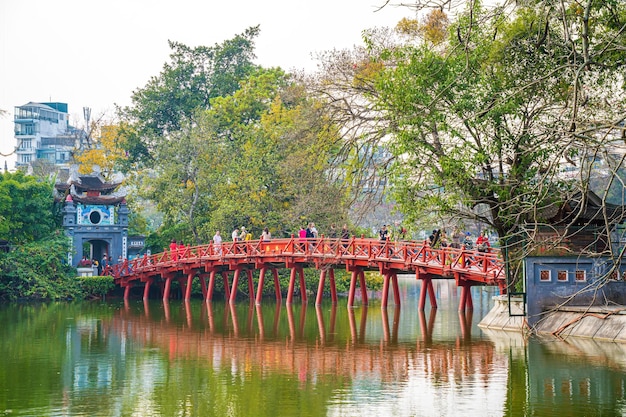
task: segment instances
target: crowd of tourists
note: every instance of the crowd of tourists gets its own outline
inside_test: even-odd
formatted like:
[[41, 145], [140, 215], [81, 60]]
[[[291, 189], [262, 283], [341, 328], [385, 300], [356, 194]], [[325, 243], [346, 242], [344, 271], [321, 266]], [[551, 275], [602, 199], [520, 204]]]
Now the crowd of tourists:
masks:
[[471, 232], [466, 232], [462, 234], [456, 233], [449, 237], [444, 229], [434, 229], [428, 239], [429, 245], [434, 248], [449, 247], [455, 248], [474, 249], [478, 250], [480, 252], [488, 252], [491, 250], [491, 246], [487, 232], [483, 230], [476, 239], [474, 239]]
[[[487, 233], [483, 230], [475, 240], [470, 232], [461, 233], [455, 232], [449, 237], [444, 229], [434, 229], [426, 241], [432, 248], [450, 247], [454, 248], [475, 249], [480, 252], [488, 252], [492, 250]], [[378, 231], [380, 241], [402, 241], [407, 239], [408, 230], [397, 222], [393, 226], [384, 224]], [[300, 227], [296, 235], [301, 242], [322, 236], [313, 221]], [[333, 239], [350, 240], [351, 234], [346, 223], [339, 230], [333, 222], [329, 227], [326, 237]], [[233, 228], [230, 236], [232, 242], [245, 242], [253, 240], [255, 236], [244, 226]], [[177, 241], [173, 239], [169, 245], [169, 249], [173, 260], [177, 260], [185, 248], [183, 241]], [[212, 238], [212, 242], [215, 253], [222, 253], [223, 237], [218, 229]], [[257, 239], [266, 243], [272, 239], [271, 233], [266, 226]]]

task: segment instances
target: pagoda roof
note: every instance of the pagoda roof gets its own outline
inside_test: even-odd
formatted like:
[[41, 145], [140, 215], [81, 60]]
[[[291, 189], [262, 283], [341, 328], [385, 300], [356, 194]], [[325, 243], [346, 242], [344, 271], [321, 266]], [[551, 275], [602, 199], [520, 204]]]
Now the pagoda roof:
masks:
[[110, 191], [114, 190], [122, 184], [122, 182], [106, 182], [101, 176], [86, 176], [80, 175], [77, 179], [70, 176], [67, 183], [59, 183], [54, 186], [60, 191], [68, 191], [72, 185], [78, 190], [91, 191]]
[[113, 205], [121, 203], [125, 201], [125, 196], [109, 195], [94, 196], [78, 195], [73, 195], [73, 201], [83, 204], [98, 205]]
[[55, 192], [57, 199], [62, 199], [69, 194], [75, 202], [86, 204], [116, 204], [122, 202], [126, 196], [126, 191], [124, 187], [120, 187], [122, 180], [121, 176], [117, 176], [111, 181], [106, 181], [98, 169], [94, 169], [94, 173], [87, 175], [82, 175], [78, 173], [77, 167], [73, 166], [70, 170], [69, 177], [66, 182], [55, 184]]

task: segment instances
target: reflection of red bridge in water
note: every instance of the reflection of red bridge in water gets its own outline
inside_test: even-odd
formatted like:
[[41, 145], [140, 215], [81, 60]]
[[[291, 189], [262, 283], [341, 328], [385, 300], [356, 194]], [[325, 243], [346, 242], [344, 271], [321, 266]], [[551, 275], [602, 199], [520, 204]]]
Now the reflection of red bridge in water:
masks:
[[[439, 382], [449, 379], [470, 383], [479, 375], [487, 380], [492, 376], [496, 357], [493, 341], [471, 340], [472, 313], [458, 312], [462, 332], [454, 340], [433, 341], [432, 335], [437, 309], [431, 309], [430, 313], [419, 312], [420, 338], [398, 342], [400, 309], [394, 309], [393, 317], [389, 317], [387, 309], [380, 309], [382, 329], [381, 339], [366, 340], [367, 321], [375, 319], [364, 306], [358, 315], [352, 308], [347, 311], [350, 333], [348, 338], [338, 338], [336, 326], [337, 308], [333, 305], [330, 311], [317, 305], [314, 312], [318, 332], [317, 336], [307, 335], [306, 316], [311, 313], [311, 308], [304, 304], [297, 310], [291, 304], [284, 307], [277, 303], [273, 318], [264, 316], [262, 307], [250, 305], [244, 317], [239, 317], [235, 304], [226, 304], [222, 313], [211, 303], [203, 303], [200, 315], [194, 314], [190, 302], [178, 304], [175, 312], [170, 312], [169, 301], [163, 304], [164, 317], [151, 311], [146, 300], [143, 313], [129, 306], [111, 318], [112, 329], [115, 333], [148, 346], [158, 346], [173, 359], [191, 359], [200, 358], [209, 363], [220, 363], [235, 372], [253, 367], [265, 371], [270, 370], [298, 375], [299, 381], [311, 381], [325, 375], [345, 376], [350, 378], [367, 373], [379, 374], [383, 381], [407, 381], [411, 372], [420, 372]], [[285, 308], [288, 327], [281, 326], [285, 318]]]
[[[457, 286], [461, 287], [460, 310], [473, 309], [470, 287], [474, 285], [497, 285], [502, 294], [506, 293], [506, 283], [503, 264], [498, 252], [491, 251], [487, 253], [455, 248], [431, 248], [426, 242], [404, 241], [380, 241], [376, 239], [354, 238], [347, 240], [321, 238], [304, 240], [293, 237], [289, 239], [275, 239], [267, 242], [259, 241], [225, 242], [219, 245], [211, 244], [181, 249], [138, 258], [113, 266], [112, 272], [116, 283], [125, 289], [124, 298], [128, 299], [132, 286], [144, 284], [143, 298], [147, 299], [151, 285], [159, 285], [164, 300], [169, 299], [172, 280], [178, 280], [186, 300], [190, 299], [193, 278], [197, 276], [200, 281], [204, 298], [212, 300], [216, 277], [222, 276], [226, 299], [232, 303], [236, 299], [238, 283], [242, 273], [246, 273], [250, 297], [260, 304], [266, 273], [272, 271], [276, 298], [279, 302], [282, 298], [277, 268], [291, 269], [286, 303], [292, 304], [297, 276], [302, 300], [307, 300], [303, 268], [313, 267], [320, 271], [316, 305], [321, 303], [327, 274], [332, 302], [337, 303], [334, 268], [344, 267], [351, 273], [348, 306], [352, 307], [354, 303], [357, 280], [361, 291], [363, 305], [368, 303], [364, 272], [378, 270], [383, 277], [382, 307], [386, 307], [390, 286], [393, 291], [395, 304], [400, 305], [397, 278], [398, 274], [415, 273], [417, 279], [421, 279], [425, 291], [420, 292], [419, 309], [423, 311], [427, 293], [432, 306], [437, 307], [431, 279], [454, 279]], [[253, 271], [259, 270], [258, 287], [255, 298]], [[232, 271], [234, 275], [230, 285], [228, 276]]]

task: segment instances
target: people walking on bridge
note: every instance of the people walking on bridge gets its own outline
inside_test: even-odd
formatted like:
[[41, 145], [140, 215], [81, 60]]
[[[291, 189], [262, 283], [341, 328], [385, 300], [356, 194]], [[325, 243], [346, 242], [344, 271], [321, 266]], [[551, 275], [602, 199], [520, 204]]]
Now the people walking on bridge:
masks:
[[388, 240], [389, 236], [389, 232], [386, 225], [383, 225], [381, 229], [378, 231], [379, 237], [381, 241], [385, 241]]
[[213, 236], [214, 253], [218, 255], [222, 255], [222, 238], [218, 229]]
[[439, 248], [440, 244], [440, 232], [438, 229], [434, 229], [432, 233], [429, 237], [429, 243], [432, 248]]
[[185, 251], [185, 246], [182, 240], [179, 240], [177, 246], [178, 254], [177, 254], [179, 259], [182, 259], [183, 255]]
[[231, 234], [231, 238], [233, 242], [237, 242], [238, 238], [239, 232], [237, 227], [235, 227], [232, 232]]
[[445, 229], [441, 229], [440, 231], [440, 235], [439, 239], [440, 243], [440, 247], [448, 247], [450, 243], [446, 232]]
[[299, 232], [298, 231], [299, 243], [299, 250], [303, 252], [305, 251], [305, 248], [307, 236], [307, 228], [306, 230], [304, 226], [301, 226]]
[[466, 233], [465, 237], [463, 241], [463, 245], [465, 249], [472, 250], [474, 245], [472, 237], [471, 232], [466, 232]]
[[340, 236], [344, 250], [348, 248], [348, 242], [350, 238], [350, 233], [347, 224], [343, 224], [340, 234]]
[[331, 223], [328, 236], [333, 239], [337, 238], [337, 229], [335, 223]]
[[172, 239], [170, 244], [169, 247], [170, 252], [170, 256], [173, 261], [177, 261], [178, 257], [178, 247], [177, 243], [175, 239]]
[[265, 226], [261, 235], [261, 240], [265, 242], [270, 241], [271, 239], [271, 233], [270, 233], [268, 228], [266, 227]]
[[481, 252], [489, 252], [490, 250], [490, 244], [489, 239], [486, 232], [482, 231], [480, 235], [478, 237], [476, 241], [476, 246], [478, 251]]
[[341, 239], [346, 241], [350, 239], [350, 234], [349, 229], [348, 229], [346, 224], [345, 223], [342, 227], [341, 234]]
[[407, 233], [407, 229], [398, 222], [395, 222], [395, 229], [394, 238], [397, 240], [405, 240], [406, 238]]

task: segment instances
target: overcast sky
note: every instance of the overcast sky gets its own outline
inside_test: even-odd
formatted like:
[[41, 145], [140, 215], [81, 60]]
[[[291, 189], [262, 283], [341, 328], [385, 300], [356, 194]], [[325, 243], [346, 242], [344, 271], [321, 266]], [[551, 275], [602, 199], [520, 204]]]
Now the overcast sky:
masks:
[[[283, 0], [242, 0], [238, 1], [164, 0], [0, 0], [0, 108], [9, 113], [0, 117], [0, 153], [10, 153], [16, 144], [13, 132], [13, 108], [30, 102], [58, 101], [68, 103], [71, 122], [75, 125], [82, 123], [82, 107], [92, 107], [92, 115], [113, 114], [114, 104], [128, 105], [133, 90], [145, 86], [150, 77], [158, 75], [169, 56], [168, 40], [178, 41], [192, 47], [202, 45], [213, 46], [233, 37], [251, 26], [260, 25], [260, 34], [256, 40], [257, 63], [266, 67], [279, 66], [286, 70], [295, 68], [313, 71], [316, 67], [312, 54], [328, 50], [348, 48], [361, 43], [361, 34], [364, 29], [394, 25], [403, 17], [412, 15], [408, 9], [388, 7], [376, 12], [385, 0], [322, 0], [303, 2]], [[14, 168], [15, 156], [0, 156], [0, 169], [4, 167], [4, 161], [8, 160], [9, 170]]]

